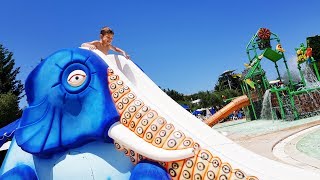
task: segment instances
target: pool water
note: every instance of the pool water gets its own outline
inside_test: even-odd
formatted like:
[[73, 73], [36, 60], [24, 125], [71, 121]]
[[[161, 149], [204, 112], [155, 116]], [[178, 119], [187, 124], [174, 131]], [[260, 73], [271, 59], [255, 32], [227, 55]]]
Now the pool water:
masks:
[[296, 146], [299, 151], [309, 156], [320, 160], [320, 128], [319, 128], [315, 131], [310, 133], [305, 136], [299, 141], [298, 142]]
[[314, 122], [320, 120], [320, 116], [313, 116], [315, 117], [310, 117], [308, 118], [291, 121], [279, 120], [263, 120], [265, 119], [259, 120], [250, 121], [242, 120], [236, 120], [218, 124], [212, 127], [216, 130], [227, 134], [236, 134], [240, 136], [251, 136], [269, 133], [279, 131], [288, 128], [301, 125], [308, 123]]

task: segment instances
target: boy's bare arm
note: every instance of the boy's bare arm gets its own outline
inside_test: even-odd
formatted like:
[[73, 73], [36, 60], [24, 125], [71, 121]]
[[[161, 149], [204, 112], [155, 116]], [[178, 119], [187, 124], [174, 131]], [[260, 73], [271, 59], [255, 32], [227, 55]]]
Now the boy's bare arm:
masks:
[[97, 49], [97, 48], [96, 42], [98, 41], [94, 41], [90, 42], [86, 42], [82, 44], [81, 43], [81, 47], [86, 47], [90, 49], [90, 50]]
[[111, 45], [110, 47], [112, 47], [110, 49], [116, 52], [120, 53], [128, 59], [130, 59], [130, 56], [123, 50], [117, 47]]

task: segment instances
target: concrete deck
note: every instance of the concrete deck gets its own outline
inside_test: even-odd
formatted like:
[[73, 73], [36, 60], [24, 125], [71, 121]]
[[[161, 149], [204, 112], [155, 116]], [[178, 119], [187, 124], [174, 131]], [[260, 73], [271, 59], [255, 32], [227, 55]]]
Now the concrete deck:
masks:
[[[278, 161], [302, 168], [311, 170], [320, 173], [320, 116], [292, 121], [282, 121], [262, 120], [250, 121], [242, 120], [234, 121], [218, 124], [213, 128], [242, 146], [254, 152], [270, 159]], [[314, 127], [315, 128], [304, 132], [304, 130]], [[273, 148], [277, 145], [276, 149]]]
[[315, 155], [320, 155], [320, 153], [319, 148], [314, 148], [315, 146], [319, 146], [319, 143], [313, 144], [308, 144], [307, 146], [303, 146], [302, 151], [298, 148], [299, 144], [304, 143], [301, 141], [308, 141], [312, 140], [307, 136], [313, 135], [312, 134], [320, 132], [320, 125], [319, 125], [303, 130], [288, 137], [276, 144], [273, 149], [273, 153], [278, 159], [294, 166], [297, 166], [304, 169], [307, 169], [315, 171], [319, 171], [320, 169], [320, 159], [318, 159], [314, 157], [307, 153], [305, 152], [311, 152]]

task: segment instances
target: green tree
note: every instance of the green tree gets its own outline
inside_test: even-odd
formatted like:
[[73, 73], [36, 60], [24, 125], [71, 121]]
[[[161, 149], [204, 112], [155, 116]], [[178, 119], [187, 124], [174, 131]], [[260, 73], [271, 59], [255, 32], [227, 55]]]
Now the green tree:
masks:
[[184, 101], [185, 101], [185, 97], [184, 94], [177, 92], [179, 91], [174, 90], [166, 89], [168, 90], [164, 89], [163, 90], [164, 92], [174, 100], [177, 102]]
[[200, 99], [201, 101], [197, 104], [193, 104], [191, 105], [191, 109], [194, 110], [201, 108], [212, 107], [213, 105], [214, 99], [214, 95], [212, 91], [198, 91], [200, 92], [190, 95], [188, 99], [193, 100]]
[[233, 69], [233, 71], [227, 71], [220, 75], [218, 79], [217, 83], [214, 88], [215, 91], [222, 91], [228, 89], [233, 89], [238, 91], [241, 92], [241, 87], [240, 74], [235, 74]]
[[19, 110], [18, 101], [18, 97], [13, 94], [9, 92], [9, 93], [4, 94], [0, 94], [0, 127], [3, 127], [17, 119], [21, 116], [21, 111]]
[[20, 68], [15, 68], [15, 61], [13, 58], [13, 53], [0, 44], [0, 127], [2, 127], [17, 119], [21, 116], [21, 111], [19, 108], [19, 102], [22, 97], [23, 87], [21, 81], [16, 79], [17, 74], [20, 72]]

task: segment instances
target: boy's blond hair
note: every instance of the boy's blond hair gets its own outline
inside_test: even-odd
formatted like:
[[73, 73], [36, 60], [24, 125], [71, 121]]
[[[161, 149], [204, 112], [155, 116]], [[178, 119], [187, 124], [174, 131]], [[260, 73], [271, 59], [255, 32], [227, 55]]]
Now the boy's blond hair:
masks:
[[101, 35], [103, 36], [107, 34], [111, 34], [114, 35], [114, 31], [110, 28], [106, 26], [102, 28], [100, 32]]

